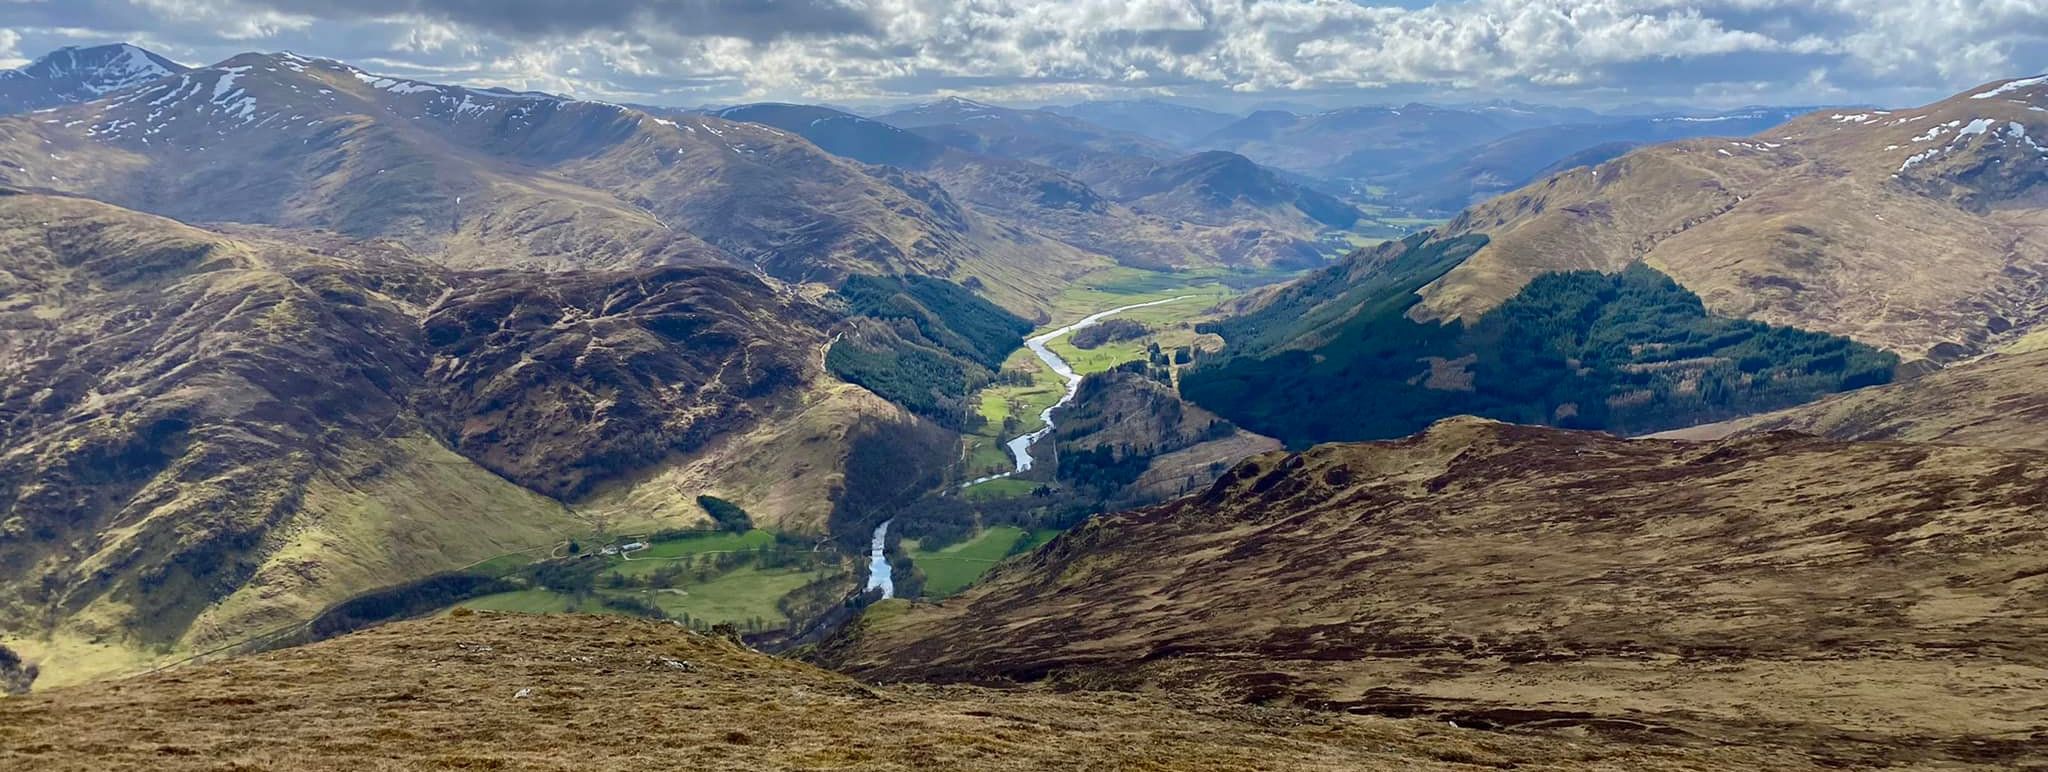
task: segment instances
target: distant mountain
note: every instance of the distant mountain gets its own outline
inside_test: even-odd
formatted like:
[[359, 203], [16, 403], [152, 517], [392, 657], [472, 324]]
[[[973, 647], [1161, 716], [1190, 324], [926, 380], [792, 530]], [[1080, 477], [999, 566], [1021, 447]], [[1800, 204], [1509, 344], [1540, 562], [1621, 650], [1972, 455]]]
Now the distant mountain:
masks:
[[[2030, 688], [2045, 599], [2030, 589], [2048, 567], [2048, 524], [2040, 516], [2048, 459], [2042, 451], [1883, 442], [1847, 443], [1782, 433], [1711, 443], [1619, 439], [1611, 435], [1453, 419], [1401, 441], [1331, 445], [1246, 459], [1204, 490], [1155, 507], [1097, 517], [1031, 554], [999, 566], [977, 586], [944, 603], [880, 607], [816, 652], [820, 660], [867, 680], [1041, 685], [1057, 693], [1102, 683], [1136, 694], [1193, 694], [1342, 715], [1423, 716], [1530, 737], [1562, 729], [1589, 747], [1740, 747], [1763, 759], [1856, 768], [1920, 765], [2004, 769], [2048, 761], [2039, 743], [1982, 739], [2041, 726], [2041, 710], [2010, 713], [2010, 693], [1983, 684]], [[1882, 678], [1887, 689], [1843, 689]]]
[[1433, 158], [1500, 137], [1540, 122], [1542, 115], [1517, 112], [1467, 110], [1412, 104], [1400, 107], [1358, 107], [1305, 115], [1276, 111], [1256, 112], [1195, 141], [1193, 147], [1234, 151], [1263, 164], [1293, 172], [1327, 178], [1364, 178], [1388, 173], [1415, 163], [1418, 158]]
[[980, 154], [1032, 162], [1058, 169], [1092, 185], [1145, 173], [1154, 163], [1183, 155], [1174, 145], [1131, 133], [1116, 131], [1049, 111], [1005, 108], [957, 98], [950, 98], [877, 116], [876, 120], [911, 130], [943, 144]]
[[65, 47], [45, 55], [19, 69], [0, 71], [0, 114], [12, 114], [89, 101], [171, 75], [186, 72], [189, 68], [141, 48], [124, 43], [87, 47]]
[[1650, 117], [1544, 126], [1522, 130], [1472, 147], [1460, 148], [1434, 160], [1370, 178], [1373, 183], [1392, 190], [1391, 197], [1409, 207], [1454, 211], [1564, 169], [1599, 164], [1640, 145], [1701, 136], [1744, 136], [1765, 130], [1809, 112], [1812, 108], [1755, 108], [1722, 114]]
[[1182, 148], [1190, 147], [1194, 141], [1226, 126], [1238, 119], [1235, 115], [1156, 100], [1118, 100], [1114, 101], [1093, 101], [1064, 106], [1048, 107], [1048, 111], [1069, 116], [1116, 131], [1144, 136]]
[[[1312, 266], [1323, 262], [1322, 232], [1352, 228], [1363, 217], [1356, 209], [1323, 193], [1301, 187], [1247, 161], [1235, 165], [1197, 156], [1166, 161], [1119, 156], [1113, 166], [1123, 171], [1090, 184], [1045, 164], [976, 151], [929, 136], [947, 127], [919, 132], [820, 107], [763, 103], [719, 110], [717, 117], [769, 125], [801, 135], [829, 152], [866, 163], [894, 165], [938, 181], [954, 198], [987, 215], [1127, 264], [1163, 267], [1207, 264]], [[1001, 144], [1006, 126], [1036, 126], [1036, 117], [972, 124]], [[990, 114], [967, 102], [955, 108], [970, 115]], [[1062, 132], [1079, 131], [1062, 117]], [[1054, 140], [1043, 139], [1037, 147], [1049, 147]]]
[[1207, 151], [1161, 164], [1140, 177], [1113, 181], [1111, 191], [1118, 199], [1144, 211], [1212, 225], [1269, 219], [1277, 211], [1289, 218], [1304, 217], [1323, 226], [1347, 230], [1364, 218], [1359, 210], [1335, 197], [1298, 185], [1240, 155], [1222, 151]]

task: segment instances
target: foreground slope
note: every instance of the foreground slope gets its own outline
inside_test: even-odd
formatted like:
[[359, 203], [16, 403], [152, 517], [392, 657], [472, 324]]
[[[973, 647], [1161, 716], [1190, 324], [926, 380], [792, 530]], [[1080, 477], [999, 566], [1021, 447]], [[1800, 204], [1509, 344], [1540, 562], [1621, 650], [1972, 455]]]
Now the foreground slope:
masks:
[[0, 702], [0, 767], [43, 770], [276, 768], [358, 770], [444, 768], [591, 769], [879, 769], [1455, 770], [1481, 765], [1543, 770], [1806, 769], [1798, 762], [1735, 750], [1614, 746], [1593, 741], [1494, 734], [1424, 722], [1245, 707], [1196, 698], [1159, 699], [1123, 694], [913, 686], [869, 687], [849, 678], [658, 623], [606, 617], [479, 615], [401, 623], [317, 645]]
[[1400, 442], [1320, 446], [1300, 454], [1268, 454], [1242, 463], [1204, 494], [1092, 521], [1025, 559], [1003, 566], [962, 597], [873, 619], [826, 651], [827, 660], [862, 675], [886, 680], [1041, 681], [1190, 690], [1253, 702], [1295, 704], [1343, 712], [1442, 715], [1467, 726], [1584, 727], [1691, 743], [1760, 745], [1841, 764], [1943, 760], [1997, 764], [2041, 761], [2048, 710], [2033, 698], [2048, 675], [2042, 577], [2048, 573], [2048, 458], [2039, 453], [1953, 446], [1836, 442], [1780, 433], [1713, 444], [1623, 440], [1604, 435], [1457, 419]]
[[2048, 349], [2021, 353], [1994, 355], [1900, 383], [1855, 391], [1786, 410], [1663, 433], [1658, 436], [1680, 439], [1719, 439], [1730, 435], [1777, 431], [1794, 431], [1845, 440], [1891, 440], [1961, 444], [1995, 447], [2048, 449]]
[[1996, 82], [1914, 110], [1822, 110], [1747, 139], [1688, 140], [1640, 150], [1594, 167], [1570, 170], [1466, 211], [1445, 229], [1448, 235], [1484, 234], [1491, 240], [1484, 249], [1425, 288], [1417, 319], [1476, 319], [1546, 272], [1589, 269], [1613, 273], [1638, 262], [1661, 270], [1695, 293], [1716, 313], [1842, 335], [1912, 358], [1945, 361], [1998, 347], [2039, 324], [2048, 303], [2048, 210], [2039, 194], [2048, 178], [2048, 78]]

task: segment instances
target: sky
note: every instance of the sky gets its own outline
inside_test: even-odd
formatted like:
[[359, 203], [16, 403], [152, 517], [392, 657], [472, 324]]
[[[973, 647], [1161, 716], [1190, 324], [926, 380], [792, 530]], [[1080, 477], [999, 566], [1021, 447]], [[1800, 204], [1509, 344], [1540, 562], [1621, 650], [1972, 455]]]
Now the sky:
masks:
[[340, 59], [379, 73], [443, 82], [549, 91], [608, 101], [691, 106], [774, 100], [866, 106], [957, 96], [1010, 104], [1046, 104], [1098, 99], [1158, 98], [1226, 110], [1505, 99], [1602, 108], [1651, 104], [1727, 107], [1754, 104], [1920, 104], [1990, 80], [2048, 71], [2048, 0], [950, 0], [0, 0], [0, 66], [16, 66], [59, 46], [129, 41], [188, 64], [208, 64], [245, 51], [288, 51]]

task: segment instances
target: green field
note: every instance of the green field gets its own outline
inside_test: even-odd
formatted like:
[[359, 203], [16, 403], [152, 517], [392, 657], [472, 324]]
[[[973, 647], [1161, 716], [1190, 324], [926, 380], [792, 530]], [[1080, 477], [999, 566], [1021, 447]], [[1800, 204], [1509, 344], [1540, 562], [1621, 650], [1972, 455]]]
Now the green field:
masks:
[[1015, 526], [999, 526], [985, 530], [970, 540], [932, 551], [921, 550], [914, 540], [905, 540], [904, 547], [913, 563], [925, 576], [925, 595], [933, 597], [944, 597], [958, 593], [976, 581], [998, 562], [1013, 554], [1020, 541], [1025, 542], [1021, 551], [1035, 549], [1059, 534], [1057, 530], [1043, 529], [1029, 533]]
[[775, 543], [774, 535], [770, 531], [756, 529], [741, 533], [723, 532], [709, 532], [651, 543], [647, 549], [633, 552], [630, 557], [632, 561], [653, 558], [668, 558], [717, 552], [752, 550]]
[[1201, 318], [1206, 311], [1231, 294], [1225, 287], [1209, 286], [1189, 290], [1190, 297], [1181, 301], [1127, 311], [1113, 317], [1143, 322], [1154, 329], [1152, 334], [1136, 339], [1107, 343], [1092, 349], [1081, 349], [1073, 346], [1069, 335], [1048, 342], [1048, 348], [1065, 360], [1079, 373], [1086, 375], [1109, 370], [1122, 363], [1146, 359], [1148, 343], [1157, 343], [1163, 350], [1170, 351], [1177, 347], [1190, 345], [1198, 336], [1191, 328], [1182, 328], [1180, 324]]
[[479, 610], [542, 614], [547, 613], [568, 613], [576, 609], [577, 604], [571, 596], [544, 589], [528, 589], [494, 594], [471, 599], [458, 605], [462, 607]]
[[708, 624], [729, 622], [742, 625], [755, 618], [771, 629], [787, 623], [787, 619], [777, 607], [777, 600], [816, 579], [818, 574], [798, 568], [763, 570], [748, 565], [680, 589], [598, 589], [582, 600], [564, 593], [538, 588], [493, 594], [465, 601], [459, 606], [479, 610], [542, 614], [555, 613], [626, 613], [603, 605], [602, 597], [634, 597], [658, 607], [670, 617]]
[[1043, 483], [1011, 478], [1000, 478], [964, 488], [961, 494], [970, 500], [981, 500], [1022, 497], [1028, 495]]
[[[770, 629], [788, 622], [777, 606], [777, 600], [817, 578], [815, 569], [783, 568], [765, 570], [748, 563], [700, 581], [675, 588], [630, 587], [622, 589], [598, 586], [582, 599], [566, 593], [538, 588], [494, 594], [467, 601], [459, 605], [472, 609], [526, 613], [625, 613], [603, 604], [604, 598], [634, 598], [658, 607], [669, 616], [709, 624], [728, 622], [743, 625], [756, 618]], [[677, 563], [677, 559], [736, 552], [748, 552], [774, 544], [776, 535], [764, 529], [741, 533], [707, 532], [658, 541], [628, 557], [607, 556], [608, 574], [640, 578]], [[472, 569], [502, 575], [512, 574], [532, 560], [532, 555], [516, 554], [492, 559]]]
[[1118, 267], [1083, 275], [1052, 300], [1051, 322], [1032, 334], [1070, 324], [1087, 316], [1115, 307], [1166, 299], [1182, 295], [1205, 295], [1219, 299], [1231, 293], [1221, 280], [1227, 274], [1219, 269], [1170, 273]]
[[1004, 362], [1004, 371], [1028, 373], [1032, 379], [1030, 384], [990, 386], [979, 394], [979, 410], [986, 422], [983, 428], [968, 437], [966, 477], [970, 479], [1014, 469], [1014, 461], [1003, 444], [1002, 425], [1005, 418], [1014, 414], [1019, 423], [1011, 436], [1032, 432], [1043, 426], [1040, 416], [1044, 409], [1055, 403], [1064, 393], [1064, 382], [1025, 348], [1019, 348]]
[[776, 601], [817, 578], [816, 573], [796, 568], [768, 570], [747, 566], [719, 575], [704, 583], [691, 585], [680, 590], [629, 590], [660, 608], [671, 617], [680, 618], [685, 614], [693, 621], [742, 623], [753, 618], [759, 618], [770, 627], [777, 627], [788, 621], [776, 605]]

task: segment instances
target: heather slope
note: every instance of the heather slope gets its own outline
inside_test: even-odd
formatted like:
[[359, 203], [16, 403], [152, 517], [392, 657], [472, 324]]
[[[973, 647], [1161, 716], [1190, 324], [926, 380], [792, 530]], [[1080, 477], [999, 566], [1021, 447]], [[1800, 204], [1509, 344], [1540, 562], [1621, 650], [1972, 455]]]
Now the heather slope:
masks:
[[1462, 724], [1647, 732], [1681, 744], [1749, 744], [1847, 766], [1940, 760], [2002, 766], [2041, 759], [2034, 738], [2048, 725], [2048, 713], [2024, 699], [2048, 675], [2037, 655], [2047, 635], [2038, 606], [2048, 482], [2039, 452], [1889, 443], [1842, 443], [1780, 433], [1710, 444], [1656, 441], [1457, 419], [1400, 442], [1321, 446], [1299, 454], [1269, 454], [1246, 461], [1204, 493], [1146, 509], [1099, 518], [994, 573], [959, 598], [870, 619], [823, 654], [851, 672], [885, 680], [1040, 681], [1187, 690], [1264, 704], [1288, 703], [1344, 712], [1441, 715]]
[[477, 614], [402, 623], [311, 646], [0, 702], [0, 766], [54, 770], [265, 768], [383, 770], [458, 767], [581, 770], [668, 768], [754, 770], [841, 768], [887, 770], [979, 769], [1060, 770], [1083, 768], [1202, 770], [1456, 770], [1479, 764], [1541, 770], [1679, 770], [1703, 766], [1790, 770], [1814, 767], [1738, 749], [1667, 748], [1605, 744], [1594, 740], [1507, 735], [1408, 721], [1099, 692], [865, 685], [853, 679], [660, 623], [604, 617]]

